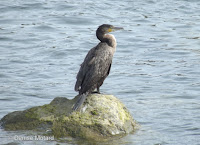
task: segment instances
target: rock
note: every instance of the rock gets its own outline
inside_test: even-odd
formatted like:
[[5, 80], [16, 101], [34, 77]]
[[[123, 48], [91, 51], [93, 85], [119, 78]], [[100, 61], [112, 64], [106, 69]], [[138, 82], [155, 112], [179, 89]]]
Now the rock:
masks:
[[80, 111], [72, 112], [71, 108], [78, 98], [78, 96], [71, 100], [66, 99], [68, 98], [59, 97], [55, 98], [51, 103], [41, 106], [31, 108], [24, 111], [16, 111], [8, 114], [1, 119], [0, 123], [5, 130], [41, 130], [45, 131], [51, 129], [51, 134], [58, 138], [59, 137], [69, 136], [81, 138], [85, 139], [90, 140], [98, 141], [107, 140], [112, 137], [117, 136], [122, 136], [134, 131], [138, 126], [136, 122], [132, 117], [124, 105], [117, 98], [112, 95], [94, 94], [88, 96], [82, 107], [81, 105]]

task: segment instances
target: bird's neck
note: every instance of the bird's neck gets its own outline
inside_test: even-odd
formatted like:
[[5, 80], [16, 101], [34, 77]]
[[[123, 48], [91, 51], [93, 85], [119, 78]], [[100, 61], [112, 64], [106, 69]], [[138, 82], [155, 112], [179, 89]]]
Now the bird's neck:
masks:
[[105, 42], [111, 47], [116, 48], [117, 42], [116, 44], [116, 40], [114, 36], [114, 35], [109, 34], [105, 34], [103, 35], [97, 35], [97, 37], [101, 42]]

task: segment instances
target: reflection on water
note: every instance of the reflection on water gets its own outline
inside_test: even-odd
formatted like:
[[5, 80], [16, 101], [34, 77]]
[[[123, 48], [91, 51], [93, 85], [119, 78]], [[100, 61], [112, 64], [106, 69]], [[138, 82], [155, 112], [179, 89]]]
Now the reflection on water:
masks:
[[[200, 133], [199, 96], [200, 78], [200, 63], [199, 65], [200, 53], [199, 47], [200, 29], [199, 30], [200, 20], [199, 11], [200, 2], [196, 0], [189, 1], [185, 0], [163, 0], [159, 1], [153, 0], [117, 1], [103, 1], [95, 2], [90, 0], [84, 1], [63, 1], [65, 0], [45, 1], [40, 0], [32, 1], [9, 0], [7, 1], [1, 1], [0, 10], [0, 111], [1, 118], [9, 112], [26, 109], [36, 105], [42, 105], [51, 101], [54, 97], [61, 96], [72, 98], [77, 94], [73, 89], [76, 75], [80, 65], [89, 49], [96, 45], [98, 41], [95, 36], [95, 29], [104, 22], [118, 26], [124, 27], [124, 31], [113, 33], [116, 37], [118, 44], [117, 50], [115, 54], [110, 75], [105, 81], [101, 89], [103, 93], [113, 94], [122, 100], [134, 117], [141, 125], [141, 129], [134, 134], [128, 135], [118, 141], [123, 144], [198, 144]], [[6, 143], [13, 142], [21, 144], [24, 142], [8, 140], [8, 138], [16, 134], [23, 135], [27, 134], [23, 132], [7, 132], [0, 129], [0, 139], [2, 143]], [[73, 144], [72, 139], [67, 139], [67, 144]], [[41, 145], [47, 142], [41, 141]], [[50, 142], [50, 144], [55, 144], [55, 142]], [[25, 142], [30, 144], [34, 142]]]

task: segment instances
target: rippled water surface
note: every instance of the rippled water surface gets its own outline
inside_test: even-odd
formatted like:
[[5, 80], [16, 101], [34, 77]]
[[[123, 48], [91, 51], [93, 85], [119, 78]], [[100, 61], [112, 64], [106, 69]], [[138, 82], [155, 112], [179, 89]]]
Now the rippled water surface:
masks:
[[[101, 93], [112, 94], [118, 97], [127, 107], [135, 119], [141, 124], [141, 128], [135, 133], [120, 139], [117, 143], [125, 144], [146, 145], [170, 144], [177, 145], [198, 145], [200, 141], [200, 32], [200, 1], [196, 0], [136, 0], [132, 1], [126, 0], [98, 1], [86, 0], [82, 1], [78, 0], [74, 1], [66, 0], [38, 0], [32, 1], [10, 0], [0, 0], [0, 118], [12, 111], [21, 110], [48, 103], [54, 98], [58, 96], [63, 96], [69, 98], [73, 98], [77, 93], [73, 90], [76, 79], [75, 78], [81, 64], [89, 49], [96, 45], [98, 42], [95, 35], [96, 28], [103, 23], [107, 23], [124, 27], [124, 30], [113, 33], [116, 38], [118, 43], [117, 50], [115, 54], [110, 75], [106, 80], [101, 88]], [[31, 142], [17, 141], [13, 139], [13, 135], [26, 135], [26, 132], [7, 132], [1, 129], [0, 132], [0, 139], [3, 144], [12, 142], [18, 144], [56, 144], [56, 141], [48, 142], [43, 141]], [[70, 144], [75, 144], [71, 138], [64, 142]]]

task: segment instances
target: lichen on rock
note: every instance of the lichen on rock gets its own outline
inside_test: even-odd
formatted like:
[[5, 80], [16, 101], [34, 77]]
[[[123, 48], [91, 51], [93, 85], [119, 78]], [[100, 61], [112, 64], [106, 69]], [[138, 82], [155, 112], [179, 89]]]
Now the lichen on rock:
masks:
[[78, 98], [78, 96], [71, 100], [62, 97], [58, 97], [54, 99], [51, 103], [41, 106], [31, 108], [24, 111], [16, 111], [8, 114], [2, 118], [0, 122], [5, 130], [38, 130], [50, 128], [54, 136], [58, 138], [68, 136], [90, 140], [99, 141], [106, 140], [115, 136], [122, 136], [134, 131], [138, 126], [138, 125], [124, 105], [117, 98], [112, 95], [94, 94], [90, 94], [87, 98], [83, 105], [81, 106], [80, 111], [72, 112], [72, 106]]

